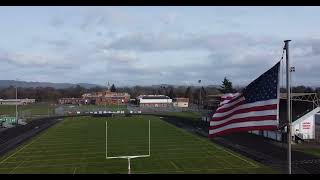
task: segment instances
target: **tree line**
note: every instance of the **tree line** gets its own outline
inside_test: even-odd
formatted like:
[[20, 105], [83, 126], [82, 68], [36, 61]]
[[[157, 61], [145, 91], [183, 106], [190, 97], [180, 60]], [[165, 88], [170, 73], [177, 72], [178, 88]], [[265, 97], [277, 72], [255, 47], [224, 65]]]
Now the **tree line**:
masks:
[[[144, 86], [122, 87], [117, 87], [113, 84], [110, 89], [113, 92], [126, 92], [130, 94], [131, 98], [135, 98], [140, 95], [144, 94], [145, 95], [149, 94], [160, 95], [166, 95], [171, 98], [182, 97], [189, 98], [191, 103], [198, 103], [200, 98], [200, 92], [201, 94], [201, 100], [205, 99], [207, 95], [212, 95], [226, 93], [230, 93], [241, 92], [244, 88], [234, 88], [231, 81], [225, 77], [220, 86], [175, 86]], [[76, 85], [78, 86], [62, 89], [57, 89], [50, 87], [23, 88], [19, 87], [17, 89], [18, 94], [18, 98], [24, 98], [35, 99], [38, 101], [56, 101], [60, 98], [70, 97], [79, 98], [85, 93], [93, 92], [97, 92], [106, 90], [106, 88], [100, 87], [89, 88], [89, 89]], [[15, 92], [16, 88], [12, 86], [8, 87], [0, 90], [0, 99], [15, 99], [16, 97]], [[297, 93], [318, 93], [320, 96], [320, 87], [316, 88], [305, 86], [297, 86], [292, 88], [292, 92]], [[285, 92], [287, 91], [281, 87], [280, 92]]]

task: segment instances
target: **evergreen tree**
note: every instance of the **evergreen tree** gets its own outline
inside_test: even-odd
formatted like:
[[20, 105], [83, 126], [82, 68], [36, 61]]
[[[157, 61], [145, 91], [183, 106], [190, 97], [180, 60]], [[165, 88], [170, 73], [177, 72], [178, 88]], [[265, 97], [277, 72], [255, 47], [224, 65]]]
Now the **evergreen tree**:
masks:
[[174, 98], [175, 98], [174, 90], [173, 87], [172, 88], [171, 87], [168, 95], [171, 99]]
[[190, 85], [186, 90], [185, 93], [184, 97], [187, 98], [189, 98], [191, 101], [192, 97], [192, 93]]
[[111, 92], [116, 92], [116, 88], [114, 84], [113, 83], [110, 89]]
[[219, 91], [220, 91], [225, 94], [226, 93], [235, 93], [235, 89], [233, 89], [232, 82], [225, 77], [223, 81], [222, 80], [222, 85], [220, 87]]
[[203, 86], [201, 89], [201, 95], [202, 97], [206, 97], [207, 96], [207, 92]]

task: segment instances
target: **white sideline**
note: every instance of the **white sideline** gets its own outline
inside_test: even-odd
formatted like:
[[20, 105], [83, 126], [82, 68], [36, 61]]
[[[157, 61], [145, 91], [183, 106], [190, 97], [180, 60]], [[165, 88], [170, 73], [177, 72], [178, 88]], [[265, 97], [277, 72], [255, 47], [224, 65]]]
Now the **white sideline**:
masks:
[[[226, 150], [214, 144], [215, 143], [210, 143], [206, 141], [205, 140], [198, 137], [199, 136], [194, 136], [196, 138], [206, 143], [206, 144], [213, 145], [218, 149], [219, 149], [232, 155], [233, 156], [238, 158], [246, 162], [256, 168], [261, 167], [257, 165], [237, 155], [233, 154], [233, 153]], [[190, 136], [193, 136], [193, 135], [188, 133], [184, 130], [176, 127], [169, 123], [165, 121], [163, 122], [167, 123], [170, 127], [171, 126], [186, 134]]]
[[38, 140], [45, 134], [47, 134], [48, 130], [47, 132], [46, 130], [44, 134], [40, 134], [40, 136], [29, 143], [25, 145], [20, 149], [9, 156], [0, 162], [0, 165], [7, 160], [18, 153], [19, 152], [21, 151], [32, 144]]

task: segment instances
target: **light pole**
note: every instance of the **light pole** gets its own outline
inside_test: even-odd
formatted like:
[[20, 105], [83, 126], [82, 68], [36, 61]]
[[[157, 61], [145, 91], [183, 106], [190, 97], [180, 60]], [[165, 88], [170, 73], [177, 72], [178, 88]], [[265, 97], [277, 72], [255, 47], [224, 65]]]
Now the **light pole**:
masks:
[[198, 80], [198, 82], [200, 86], [200, 90], [199, 95], [200, 93], [199, 98], [198, 108], [200, 112], [200, 110], [201, 96], [201, 87], [200, 83], [201, 85], [201, 80]]
[[17, 95], [17, 84], [16, 86], [16, 126], [18, 123], [18, 113], [17, 106], [18, 102]]

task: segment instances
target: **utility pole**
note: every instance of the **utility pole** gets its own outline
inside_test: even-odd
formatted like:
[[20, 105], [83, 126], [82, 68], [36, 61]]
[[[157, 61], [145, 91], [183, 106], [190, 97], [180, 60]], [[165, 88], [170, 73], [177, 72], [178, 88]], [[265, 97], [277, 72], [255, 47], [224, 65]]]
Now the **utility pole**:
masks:
[[[199, 95], [200, 93], [199, 97], [199, 101], [198, 106], [200, 112], [201, 97], [201, 85], [200, 86], [200, 90]], [[202, 80], [198, 80], [198, 83], [201, 84], [201, 81]]]
[[16, 86], [16, 126], [18, 123], [18, 113], [17, 106], [18, 102], [17, 95], [17, 84]]
[[284, 43], [285, 41], [286, 59], [286, 70], [287, 96], [287, 121], [288, 119], [287, 128], [287, 132], [288, 150], [287, 148], [288, 154], [287, 153], [288, 163], [288, 174], [291, 174], [291, 143], [292, 139], [291, 132], [291, 95], [291, 86], [290, 81], [291, 83], [291, 78], [290, 74], [291, 74], [290, 70], [289, 51], [289, 42], [292, 40], [285, 40]]

